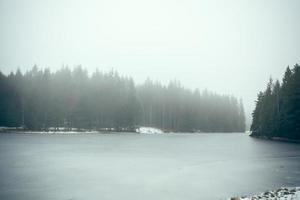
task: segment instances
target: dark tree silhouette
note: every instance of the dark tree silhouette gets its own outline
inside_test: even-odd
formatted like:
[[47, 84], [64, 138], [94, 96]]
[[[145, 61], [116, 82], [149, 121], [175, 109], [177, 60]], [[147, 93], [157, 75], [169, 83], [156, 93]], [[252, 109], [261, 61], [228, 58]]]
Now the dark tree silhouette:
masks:
[[300, 139], [300, 67], [297, 63], [292, 70], [288, 67], [287, 67], [281, 86], [278, 80], [274, 84], [271, 78], [269, 82], [265, 91], [259, 93], [255, 109], [253, 113], [253, 121], [251, 127], [252, 135], [254, 136], [275, 137], [279, 137], [291, 139]]

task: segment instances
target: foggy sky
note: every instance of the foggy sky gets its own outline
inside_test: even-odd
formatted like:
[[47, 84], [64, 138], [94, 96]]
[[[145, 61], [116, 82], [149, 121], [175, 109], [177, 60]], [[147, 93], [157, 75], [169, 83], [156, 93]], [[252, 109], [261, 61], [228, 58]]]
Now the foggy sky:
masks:
[[0, 71], [7, 73], [18, 68], [24, 71], [30, 68], [35, 64], [43, 68], [48, 67], [54, 70], [66, 65], [72, 67], [79, 64], [91, 71], [97, 68], [106, 71], [113, 68], [122, 74], [132, 76], [137, 83], [144, 81], [147, 77], [167, 83], [169, 80], [178, 79], [188, 88], [208, 89], [220, 93], [230, 94], [243, 98], [248, 118], [252, 111], [257, 93], [264, 88], [270, 76], [281, 79], [286, 67], [300, 61], [300, 0], [209, 0], [205, 1], [197, 0], [112, 0], [102, 1], [82, 0], [78, 1], [58, 0], [41, 1], [37, 0], [0, 0]]

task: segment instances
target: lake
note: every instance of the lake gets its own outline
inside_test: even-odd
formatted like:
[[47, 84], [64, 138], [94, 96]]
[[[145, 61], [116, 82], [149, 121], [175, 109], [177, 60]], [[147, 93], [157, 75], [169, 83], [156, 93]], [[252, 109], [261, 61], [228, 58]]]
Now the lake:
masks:
[[121, 200], [209, 200], [220, 200], [236, 195], [245, 195], [257, 193], [283, 186], [300, 186], [300, 145], [298, 144], [261, 140], [253, 138], [241, 133], [219, 134], [171, 134], [149, 135], [124, 133], [122, 134], [17, 134], [0, 134], [0, 199], [41, 200], [78, 200], [82, 199]]

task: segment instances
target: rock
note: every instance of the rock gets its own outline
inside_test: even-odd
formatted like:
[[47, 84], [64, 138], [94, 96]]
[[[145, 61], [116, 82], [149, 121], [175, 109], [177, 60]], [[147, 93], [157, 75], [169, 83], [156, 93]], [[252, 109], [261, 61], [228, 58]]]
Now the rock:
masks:
[[284, 195], [288, 195], [291, 194], [287, 191], [284, 191], [283, 193]]
[[295, 193], [296, 191], [296, 189], [294, 188], [289, 191]]
[[283, 187], [276, 190], [268, 191], [262, 193], [258, 195], [248, 196], [237, 197], [233, 197], [229, 200], [300, 200], [300, 187], [291, 188], [287, 188]]

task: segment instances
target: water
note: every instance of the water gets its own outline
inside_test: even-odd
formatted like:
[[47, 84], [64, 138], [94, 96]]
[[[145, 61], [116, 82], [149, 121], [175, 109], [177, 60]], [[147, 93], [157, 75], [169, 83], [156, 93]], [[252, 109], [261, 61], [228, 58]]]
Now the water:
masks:
[[219, 200], [235, 195], [241, 195], [252, 194], [283, 186], [300, 186], [300, 144], [295, 144], [254, 139], [244, 134], [178, 134], [156, 135], [120, 134], [91, 134], [53, 135], [31, 134], [0, 134], [0, 199], [45, 200], [75, 200], [79, 199], [124, 200], [202, 200]]

